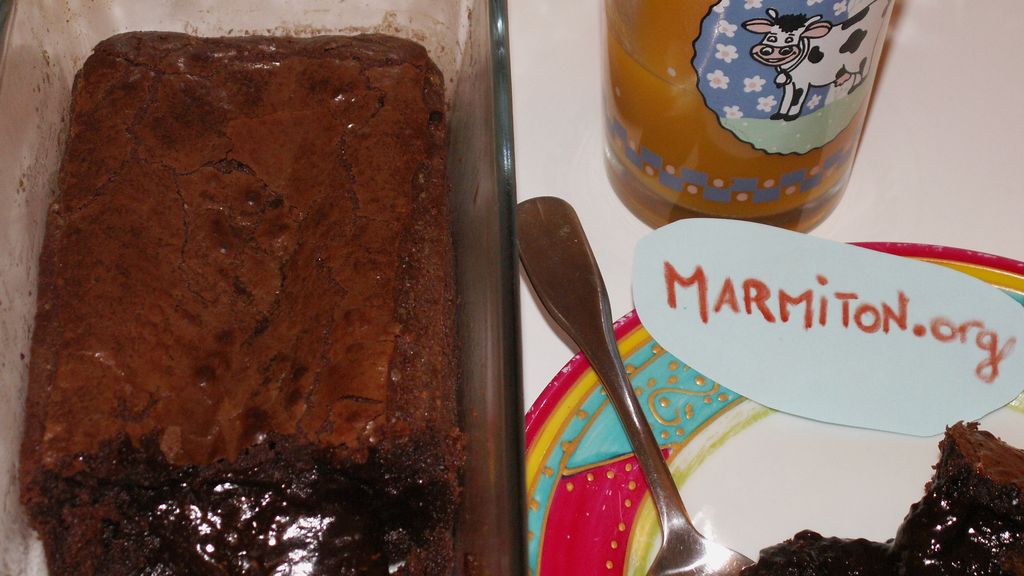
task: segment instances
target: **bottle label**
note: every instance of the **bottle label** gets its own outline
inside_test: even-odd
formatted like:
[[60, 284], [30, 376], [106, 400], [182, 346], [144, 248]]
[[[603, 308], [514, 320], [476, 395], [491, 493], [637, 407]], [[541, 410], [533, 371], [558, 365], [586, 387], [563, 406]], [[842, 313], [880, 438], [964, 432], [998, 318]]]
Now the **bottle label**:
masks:
[[694, 43], [694, 65], [698, 86], [707, 106], [716, 113], [722, 126], [744, 141], [765, 152], [781, 154], [806, 153], [831, 141], [848, 126], [867, 101], [891, 9], [894, 0], [719, 0], [703, 19], [700, 34]]

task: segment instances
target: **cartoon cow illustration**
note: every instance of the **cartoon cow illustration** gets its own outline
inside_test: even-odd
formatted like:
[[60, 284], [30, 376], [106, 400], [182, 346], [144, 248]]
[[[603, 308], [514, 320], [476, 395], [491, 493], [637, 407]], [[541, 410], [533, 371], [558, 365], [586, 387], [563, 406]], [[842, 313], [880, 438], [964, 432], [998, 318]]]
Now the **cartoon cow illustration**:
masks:
[[800, 117], [809, 88], [832, 85], [837, 88], [852, 81], [847, 95], [855, 91], [867, 78], [879, 35], [884, 29], [886, 13], [891, 0], [874, 0], [865, 7], [842, 22], [834, 24], [818, 16], [809, 17], [803, 14], [780, 14], [774, 9], [767, 9], [768, 18], [758, 18], [743, 22], [743, 27], [748, 31], [765, 36], [751, 50], [751, 55], [755, 61], [774, 68], [777, 73], [774, 83], [784, 89], [778, 110], [769, 117], [774, 120], [792, 121]]

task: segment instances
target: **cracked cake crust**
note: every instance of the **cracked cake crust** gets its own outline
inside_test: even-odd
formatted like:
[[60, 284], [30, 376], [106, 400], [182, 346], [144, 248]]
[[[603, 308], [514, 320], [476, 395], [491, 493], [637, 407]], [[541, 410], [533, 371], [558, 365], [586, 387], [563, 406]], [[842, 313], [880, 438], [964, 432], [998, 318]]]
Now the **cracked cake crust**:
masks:
[[[128, 33], [101, 42], [84, 65], [73, 87], [70, 133], [41, 258], [38, 311], [31, 358], [28, 408], [21, 463], [22, 497], [55, 560], [59, 528], [75, 536], [73, 521], [50, 522], [68, 502], [91, 510], [99, 526], [126, 510], [96, 494], [112, 482], [130, 491], [157, 483], [203, 492], [225, 478], [256, 484], [275, 467], [337, 472], [395, 505], [416, 486], [420, 500], [435, 499], [437, 524], [420, 532], [444, 532], [451, 520], [460, 456], [456, 426], [452, 264], [444, 172], [446, 140], [443, 79], [423, 48], [411, 42], [382, 36], [295, 38], [198, 38], [174, 33]], [[399, 552], [423, 544], [397, 529], [378, 536]], [[384, 488], [370, 486], [380, 474], [387, 477]]]

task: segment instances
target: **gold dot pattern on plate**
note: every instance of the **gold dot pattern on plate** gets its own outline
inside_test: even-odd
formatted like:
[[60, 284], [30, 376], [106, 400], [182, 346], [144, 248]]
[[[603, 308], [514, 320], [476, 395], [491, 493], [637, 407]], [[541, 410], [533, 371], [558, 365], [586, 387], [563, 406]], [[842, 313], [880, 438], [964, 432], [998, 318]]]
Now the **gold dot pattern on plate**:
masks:
[[[552, 440], [565, 452], [542, 469], [543, 477], [556, 477], [555, 488], [565, 488], [548, 493], [577, 502], [603, 499], [608, 500], [606, 510], [612, 511], [621, 506], [618, 517], [609, 527], [616, 532], [605, 537], [607, 556], [592, 558], [588, 565], [592, 569], [609, 565], [616, 576], [625, 569], [622, 555], [628, 547], [630, 525], [645, 495], [645, 485], [633, 458], [611, 455], [594, 450], [588, 431], [597, 430], [616, 418], [605, 389], [596, 382], [590, 396], [570, 410], [571, 427]], [[709, 414], [713, 414], [720, 404], [728, 404], [736, 396], [655, 345], [633, 353], [629, 361], [630, 380], [659, 441], [667, 449], [672, 451], [686, 444], [688, 434], [700, 428]], [[531, 513], [545, 514], [546, 510], [537, 510], [538, 503], [534, 499], [529, 501]], [[543, 532], [538, 532], [540, 540], [548, 541]], [[544, 546], [531, 539], [531, 546]], [[645, 355], [653, 351], [654, 357]]]
[[[674, 436], [681, 440], [685, 440], [686, 430], [680, 425], [684, 417], [688, 420], [695, 419], [696, 413], [693, 404], [699, 397], [705, 405], [713, 405], [717, 402], [729, 403], [732, 398], [728, 391], [715, 382], [698, 373], [683, 377], [679, 373], [680, 367], [685, 371], [690, 369], [665, 351], [661, 353], [636, 364], [636, 376], [644, 378], [647, 386], [635, 389], [642, 403], [646, 404], [646, 411], [653, 417], [652, 424], [659, 424], [668, 429], [654, 430], [661, 441], [671, 441]], [[681, 396], [691, 398], [680, 402]]]
[[[645, 495], [645, 487], [641, 470], [633, 456], [598, 462], [594, 468], [571, 471], [562, 466], [555, 472], [558, 478], [557, 491], [551, 495], [564, 509], [579, 510], [595, 501], [604, 500], [609, 504], [607, 510], [618, 510], [613, 519], [607, 518], [601, 539], [597, 541], [604, 553], [588, 557], [586, 573], [604, 572], [605, 562], [610, 562], [613, 568], [611, 573], [617, 576], [625, 569], [630, 527]], [[585, 520], [577, 517], [563, 514], [557, 517], [556, 535]], [[527, 540], [531, 546], [544, 546], [549, 541], [544, 531], [537, 531], [540, 543], [535, 540]], [[544, 523], [542, 529], [551, 530], [551, 524]], [[540, 573], [545, 574], [543, 568]]]

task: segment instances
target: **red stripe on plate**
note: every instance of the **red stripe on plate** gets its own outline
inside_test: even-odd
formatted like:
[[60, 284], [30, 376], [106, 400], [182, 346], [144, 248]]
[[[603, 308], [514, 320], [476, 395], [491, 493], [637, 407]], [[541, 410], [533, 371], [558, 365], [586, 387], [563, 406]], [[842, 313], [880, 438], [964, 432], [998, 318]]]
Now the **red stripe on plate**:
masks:
[[1007, 272], [1024, 276], [1024, 262], [1004, 257], [982, 252], [965, 249], [925, 244], [885, 242], [855, 242], [851, 244], [877, 251], [907, 257], [937, 259], [998, 269]]

